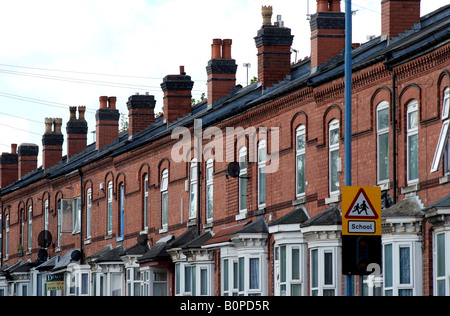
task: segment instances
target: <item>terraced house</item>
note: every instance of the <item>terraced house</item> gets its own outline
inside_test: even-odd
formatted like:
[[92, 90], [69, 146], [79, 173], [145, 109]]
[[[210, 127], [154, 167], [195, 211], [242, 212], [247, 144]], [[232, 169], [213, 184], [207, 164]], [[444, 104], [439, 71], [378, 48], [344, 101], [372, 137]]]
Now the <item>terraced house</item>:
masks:
[[[155, 98], [150, 95], [132, 95], [128, 100], [129, 130], [119, 134], [119, 116], [115, 97], [101, 96], [96, 116], [96, 142], [88, 145], [84, 106], [68, 108], [67, 139], [62, 136], [62, 119], [47, 119], [41, 154], [35, 144], [12, 145], [11, 153], [3, 153], [0, 158], [1, 244], [0, 295], [84, 295], [88, 296], [229, 295], [343, 295], [341, 196], [344, 179], [344, 62], [345, 14], [341, 12], [340, 0], [317, 0], [317, 13], [311, 16], [311, 57], [291, 65], [291, 46], [294, 35], [288, 27], [271, 22], [272, 7], [263, 7], [263, 24], [254, 37], [258, 59], [258, 81], [245, 87], [236, 86], [236, 63], [232, 56], [232, 39], [213, 39], [210, 60], [205, 62], [208, 85], [207, 99], [195, 105], [191, 103], [192, 79], [181, 66], [180, 73], [166, 76], [161, 85], [164, 95], [163, 116], [154, 116]], [[360, 186], [380, 186], [382, 193], [382, 264], [380, 277], [355, 279], [355, 295], [450, 295], [450, 159], [449, 140], [450, 36], [450, 4], [420, 18], [420, 0], [382, 0], [382, 35], [360, 45], [353, 45], [352, 184]], [[39, 153], [43, 159], [42, 167], [36, 164]], [[62, 156], [64, 143], [67, 147], [67, 156]]]

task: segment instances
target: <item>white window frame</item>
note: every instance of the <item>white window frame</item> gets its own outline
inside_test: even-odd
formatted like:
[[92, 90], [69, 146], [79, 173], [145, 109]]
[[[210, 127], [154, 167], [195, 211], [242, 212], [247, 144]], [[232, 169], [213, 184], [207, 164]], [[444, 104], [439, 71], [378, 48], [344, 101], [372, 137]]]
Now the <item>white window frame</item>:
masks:
[[[304, 125], [300, 125], [296, 130], [295, 143], [296, 152], [295, 165], [296, 193], [296, 197], [301, 197], [305, 196], [306, 192], [306, 171], [305, 167], [306, 161], [305, 151], [306, 145], [306, 130]], [[305, 178], [301, 179], [299, 177], [299, 170], [300, 172], [299, 164], [299, 160], [302, 156], [303, 158], [304, 165], [302, 166], [304, 175]], [[302, 193], [299, 189], [300, 180], [301, 182], [302, 180], [304, 189]], [[303, 145], [301, 148], [299, 142], [299, 137], [303, 138]]]
[[[135, 267], [127, 267], [126, 270], [126, 296], [141, 296], [140, 292], [142, 288], [142, 279], [141, 275], [142, 273], [139, 267], [137, 266], [133, 266]], [[136, 294], [135, 288], [136, 285], [139, 290], [138, 294], [137, 292]]]
[[111, 235], [113, 230], [113, 185], [112, 181], [109, 181], [108, 183], [107, 194], [107, 231], [108, 235]]
[[49, 228], [49, 201], [47, 198], [44, 202], [44, 230], [48, 230]]
[[[305, 290], [308, 286], [305, 283], [307, 273], [305, 270], [307, 264], [305, 264], [306, 252], [306, 244], [280, 244], [275, 247], [275, 256], [274, 265], [275, 273], [274, 277], [275, 291], [275, 295], [280, 296], [293, 296], [292, 290], [292, 286], [300, 286], [300, 296], [306, 295]], [[299, 274], [298, 279], [293, 277], [293, 254], [294, 250], [298, 250], [299, 258], [298, 267], [298, 272]], [[285, 249], [284, 267], [283, 265], [282, 250]], [[284, 273], [284, 279], [282, 278]]]
[[[338, 260], [340, 260], [340, 254], [337, 247], [315, 247], [310, 249], [310, 296], [324, 296], [325, 291], [333, 291], [333, 296], [339, 296], [340, 292], [339, 288], [340, 282], [336, 279], [342, 275], [338, 271]], [[325, 258], [326, 253], [332, 255], [331, 279], [331, 283], [326, 283]], [[313, 284], [314, 279], [313, 274], [313, 268], [317, 268], [317, 284]], [[314, 266], [313, 259], [313, 252], [317, 250], [317, 266]]]
[[[267, 182], [266, 174], [266, 170], [267, 150], [266, 141], [267, 140], [263, 139], [259, 141], [258, 146], [258, 192], [257, 196], [258, 200], [258, 207], [263, 209], [266, 205], [267, 195], [267, 187], [266, 180]], [[264, 187], [263, 189], [261, 185], [262, 179], [264, 179]]]
[[117, 232], [118, 237], [116, 237], [116, 241], [122, 241], [124, 240], [125, 230], [125, 187], [123, 182], [122, 181], [119, 185], [119, 189], [118, 196], [119, 199], [118, 204], [118, 234]]
[[28, 208], [28, 252], [31, 252], [32, 248], [32, 208], [31, 204]]
[[[410, 145], [411, 147], [410, 138], [413, 137], [418, 136], [418, 104], [417, 100], [413, 100], [408, 104], [407, 109], [407, 150], [407, 180], [408, 184], [413, 184], [419, 182], [419, 161], [417, 161], [417, 178], [410, 178], [410, 170], [412, 167], [410, 163]], [[414, 113], [417, 115], [417, 121], [415, 127], [410, 127], [410, 123], [409, 116]], [[417, 159], [419, 159], [419, 148], [417, 148]]]
[[73, 209], [72, 216], [72, 234], [75, 234], [80, 233], [81, 227], [81, 197], [77, 197], [72, 200], [72, 211]]
[[90, 188], [88, 188], [86, 194], [86, 238], [89, 239], [91, 238], [92, 228], [92, 189]]
[[[247, 212], [247, 202], [248, 204], [247, 195], [247, 191], [248, 187], [247, 182], [247, 169], [248, 165], [247, 152], [247, 148], [244, 146], [239, 149], [238, 161], [240, 166], [239, 181], [239, 190], [238, 188], [239, 202], [238, 200], [239, 213], [237, 217], [236, 215], [236, 220], [238, 220], [246, 218]], [[245, 163], [245, 168], [243, 168], [243, 163]], [[245, 195], [245, 199], [243, 198]]]
[[[377, 107], [377, 184], [383, 184], [389, 182], [390, 178], [390, 174], [389, 147], [389, 119], [390, 115], [389, 110], [389, 103], [386, 101], [382, 101]], [[380, 154], [381, 154], [380, 150], [381, 146], [381, 137], [385, 136], [387, 133], [388, 139], [388, 144], [387, 160], [388, 176], [385, 180], [381, 178], [381, 159]], [[387, 127], [380, 127], [379, 113], [387, 109], [388, 111], [388, 122]]]
[[[338, 180], [339, 180], [339, 173], [341, 168], [340, 165], [341, 161], [339, 155], [340, 139], [339, 141], [340, 136], [339, 131], [339, 122], [337, 119], [333, 119], [329, 124], [329, 190], [330, 196], [337, 195], [339, 194], [340, 190], [340, 186], [339, 181], [337, 186], [337, 190], [333, 190], [331, 189], [335, 186], [333, 185], [332, 184], [332, 178], [333, 168], [332, 164], [335, 163], [336, 165], [336, 170]], [[336, 143], [332, 143], [331, 135], [334, 130], [338, 130], [338, 139]], [[334, 161], [332, 161], [332, 154], [337, 151], [338, 155], [338, 158]]]
[[149, 180], [148, 174], [145, 174], [144, 179], [144, 190], [143, 209], [143, 227], [145, 231], [147, 231], [149, 226], [148, 223], [148, 210], [149, 194], [149, 190], [148, 186]]
[[9, 241], [10, 223], [10, 218], [9, 213], [7, 216], [6, 214], [5, 227], [5, 246], [4, 253], [6, 258], [8, 258], [9, 254]]
[[[212, 280], [214, 279], [213, 272], [213, 264], [195, 262], [197, 263], [177, 262], [176, 265], [176, 278], [178, 278], [176, 281], [176, 296], [212, 296], [214, 283]], [[205, 275], [202, 275], [202, 270], [206, 272], [206, 287], [202, 292], [202, 277]], [[188, 287], [187, 280], [190, 280]]]
[[[168, 178], [169, 174], [167, 169], [164, 169], [162, 173], [161, 182], [161, 220], [162, 230], [159, 232], [167, 231], [168, 229], [168, 183], [169, 179]], [[163, 202], [166, 201], [166, 203]]]
[[198, 168], [197, 159], [193, 158], [190, 163], [190, 188], [189, 193], [190, 191], [189, 200], [189, 219], [193, 219], [197, 218], [197, 214], [198, 186]]
[[[384, 243], [382, 248], [383, 254], [383, 285], [384, 283], [383, 292], [383, 296], [399, 296], [402, 291], [411, 291], [411, 295], [417, 295], [417, 274], [422, 272], [420, 268], [416, 273], [417, 267], [416, 268], [417, 260], [415, 260], [416, 254], [416, 248], [421, 246], [416, 244], [418, 243], [399, 240], [401, 241], [391, 241]], [[401, 260], [401, 248], [405, 248], [409, 249], [409, 283], [402, 283], [401, 278], [401, 266], [400, 268]], [[389, 258], [386, 254], [386, 246], [390, 246], [392, 252], [391, 257], [391, 262], [389, 262], [391, 280], [392, 284], [388, 284], [387, 281], [388, 270], [387, 261]]]
[[214, 170], [213, 160], [212, 158], [207, 161], [206, 166], [206, 190], [205, 194], [206, 198], [206, 213], [207, 223], [211, 223], [213, 220], [214, 211], [213, 213], [214, 206], [214, 184], [213, 186]]
[[[450, 230], [443, 230], [439, 229], [441, 230], [433, 232], [433, 295], [436, 296], [441, 295], [450, 296]], [[440, 256], [443, 255], [444, 264], [444, 268], [443, 275], [438, 275], [438, 256]], [[438, 248], [438, 236], [443, 236], [444, 245], [442, 250]], [[439, 286], [438, 286], [440, 282], [444, 282], [444, 289], [445, 293], [440, 293], [439, 290]], [[443, 254], [439, 251], [443, 250]]]
[[[238, 296], [239, 282], [239, 270], [238, 261], [237, 257], [226, 257], [222, 259], [221, 270], [222, 271], [221, 276], [222, 280], [221, 285], [221, 296]], [[224, 286], [227, 285], [227, 287]]]
[[[450, 96], [450, 90], [447, 86], [444, 91], [443, 103], [442, 108], [442, 114], [441, 119], [443, 122], [435, 153], [430, 171], [431, 173], [435, 172], [439, 170], [440, 164], [444, 151], [444, 147], [447, 147], [447, 155], [450, 151], [448, 149], [449, 145], [448, 136], [449, 118]], [[449, 161], [450, 157], [446, 156], [445, 160], [449, 166], [450, 165]], [[450, 170], [446, 170], [447, 173]]]

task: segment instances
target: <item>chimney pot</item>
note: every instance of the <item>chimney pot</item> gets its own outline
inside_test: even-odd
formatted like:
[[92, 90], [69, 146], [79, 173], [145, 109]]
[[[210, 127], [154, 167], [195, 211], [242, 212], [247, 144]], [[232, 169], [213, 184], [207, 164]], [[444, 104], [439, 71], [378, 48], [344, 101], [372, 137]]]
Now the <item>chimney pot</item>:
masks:
[[222, 58], [225, 59], [231, 59], [231, 51], [232, 39], [224, 39], [222, 42]]
[[222, 58], [221, 52], [222, 40], [220, 39], [213, 39], [213, 42], [211, 46], [212, 48], [211, 59], [218, 59]]
[[108, 98], [109, 108], [112, 109], [116, 109], [116, 104], [117, 98], [115, 97], [110, 97]]
[[86, 107], [84, 106], [79, 106], [78, 108], [79, 116], [79, 120], [81, 121], [85, 121], [85, 117]]
[[271, 26], [271, 20], [273, 12], [273, 10], [272, 6], [264, 6], [263, 5], [262, 10], [263, 26]]
[[99, 99], [100, 103], [100, 107], [101, 109], [105, 109], [107, 108], [107, 104], [108, 98], [107, 96], [101, 96]]
[[11, 154], [17, 154], [17, 144], [11, 144]]

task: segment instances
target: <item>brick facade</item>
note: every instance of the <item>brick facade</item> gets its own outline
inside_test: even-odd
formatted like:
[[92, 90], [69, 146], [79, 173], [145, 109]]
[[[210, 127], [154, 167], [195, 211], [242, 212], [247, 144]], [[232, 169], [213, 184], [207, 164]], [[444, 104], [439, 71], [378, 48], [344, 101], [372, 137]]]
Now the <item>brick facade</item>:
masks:
[[[150, 252], [159, 249], [158, 241], [182, 236], [191, 228], [199, 239], [209, 232], [216, 237], [226, 228], [232, 230], [234, 225], [243, 225], [230, 238], [195, 248], [199, 252], [170, 248], [171, 264], [162, 259], [140, 263], [142, 267], [157, 266], [168, 273], [168, 294], [176, 295], [178, 264], [183, 264], [192, 256], [212, 269], [207, 271], [213, 275], [210, 295], [222, 295], [224, 290], [224, 266], [236, 258], [260, 263], [260, 293], [267, 295], [280, 295], [276, 278], [280, 249], [296, 249], [277, 229], [290, 214], [301, 209], [306, 217], [290, 233], [301, 239], [306, 252], [301, 267], [308, 271], [313, 250], [321, 251], [319, 236], [325, 235], [339, 255], [340, 226], [337, 221], [322, 229], [318, 217], [340, 206], [341, 194], [330, 194], [330, 123], [338, 122], [338, 143], [341, 171], [345, 165], [344, 148], [344, 82], [342, 61], [325, 62], [341, 52], [317, 43], [312, 46], [312, 56], [319, 56], [290, 65], [290, 50], [292, 37], [288, 28], [265, 24], [255, 38], [258, 54], [259, 82], [229, 94], [231, 87], [227, 84], [235, 79], [235, 65], [228, 46], [219, 54], [220, 46], [229, 40], [213, 40], [212, 58], [208, 66], [208, 99], [213, 98], [215, 103], [209, 102], [191, 106], [191, 91], [193, 83], [182, 67], [179, 75], [166, 75], [161, 86], [164, 92], [164, 117], [154, 118], [154, 96], [131, 96], [127, 104], [130, 112], [130, 133], [118, 133], [118, 112], [115, 108], [115, 98], [100, 97], [100, 107], [97, 113], [97, 142], [87, 146], [70, 142], [77, 148], [69, 154], [74, 159], [52, 161], [45, 157], [52, 148], [63, 144], [44, 144], [44, 168], [9, 180], [2, 187], [3, 254], [2, 263], [10, 266], [21, 259], [35, 261], [41, 248], [36, 237], [46, 226], [46, 203], [48, 199], [48, 229], [54, 238], [47, 250], [49, 259], [82, 247], [82, 264], [110, 245], [127, 249], [134, 246], [140, 236], [147, 235]], [[352, 141], [352, 184], [359, 186], [380, 186], [397, 204], [413, 196], [424, 208], [447, 196], [449, 183], [442, 159], [440, 171], [430, 173], [442, 124], [441, 116], [445, 89], [450, 86], [450, 44], [429, 42], [426, 51], [414, 50], [414, 57], [392, 57], [385, 40], [378, 38], [354, 50]], [[417, 235], [422, 246], [422, 295], [435, 295], [433, 260], [433, 217], [423, 222]], [[379, 181], [378, 134], [377, 108], [383, 102], [388, 102], [389, 168], [387, 181]], [[408, 107], [413, 100], [417, 100], [418, 178], [408, 182]], [[59, 200], [81, 198], [81, 231], [58, 233]], [[264, 206], [259, 203], [259, 161], [249, 159], [262, 139], [266, 140], [268, 157], [278, 156], [278, 170], [265, 176], [266, 193]], [[230, 161], [239, 161], [239, 150], [244, 145], [248, 150], [246, 200], [246, 214], [240, 212], [240, 179], [229, 176], [227, 168]], [[303, 126], [305, 137], [305, 192], [299, 195], [296, 189], [296, 131]], [[191, 212], [192, 160], [197, 155], [193, 117], [202, 119], [201, 160], [197, 165], [197, 208]], [[319, 13], [313, 18], [312, 29], [314, 35], [324, 11], [339, 15], [337, 26], [341, 18], [337, 1], [318, 1]], [[213, 157], [213, 216], [210, 222], [207, 212], [207, 161]], [[182, 138], [172, 137], [175, 127], [184, 127], [190, 134], [178, 155], [186, 158], [181, 162], [174, 159], [174, 150]], [[168, 171], [167, 196], [167, 228], [163, 224], [163, 172]], [[11, 170], [10, 165], [17, 166], [17, 156], [11, 161], [11, 154], [2, 154], [1, 179], [8, 177], [3, 170]], [[310, 296], [315, 289], [306, 271], [302, 292]], [[29, 214], [30, 206], [32, 210], [32, 246], [27, 243]], [[228, 127], [241, 127], [248, 133], [229, 136]], [[87, 228], [88, 190], [91, 204], [90, 237]], [[304, 80], [300, 74], [314, 68], [317, 75]], [[108, 232], [109, 206], [112, 202], [112, 231]], [[344, 185], [344, 173], [338, 171], [339, 189]], [[5, 253], [6, 224], [8, 225], [9, 251]], [[123, 220], [120, 211], [122, 185], [124, 189]], [[341, 282], [333, 289], [335, 294], [344, 293]], [[448, 20], [436, 18], [433, 23], [446, 23], [446, 28], [450, 28]], [[253, 254], [250, 244], [264, 251]], [[286, 84], [277, 88], [272, 85], [287, 79]], [[123, 239], [119, 239], [122, 219], [124, 228]], [[21, 243], [24, 249], [22, 257], [16, 248]], [[328, 68], [338, 70], [331, 75], [326, 72]], [[363, 54], [371, 55], [371, 60], [362, 59]], [[410, 48], [399, 40], [398, 47]], [[250, 284], [244, 294], [253, 293]], [[109, 183], [113, 185], [109, 197]]]

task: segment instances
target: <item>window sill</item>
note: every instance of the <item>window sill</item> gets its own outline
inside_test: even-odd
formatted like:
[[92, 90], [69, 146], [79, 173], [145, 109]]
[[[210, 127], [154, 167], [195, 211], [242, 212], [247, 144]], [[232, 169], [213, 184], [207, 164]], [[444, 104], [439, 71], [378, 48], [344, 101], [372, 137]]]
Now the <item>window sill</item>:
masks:
[[300, 205], [305, 204], [306, 200], [306, 196], [302, 195], [304, 196], [299, 196], [294, 200], [292, 202], [292, 206], [296, 206]]
[[401, 194], [415, 193], [416, 192], [420, 190], [420, 188], [419, 183], [413, 183], [415, 184], [410, 184], [405, 187], [402, 187], [401, 190]]
[[167, 233], [168, 231], [168, 227], [163, 227], [163, 228], [159, 230], [160, 235], [162, 233]]
[[247, 210], [243, 210], [245, 211], [240, 211], [240, 213], [239, 214], [235, 216], [235, 220], [242, 220], [247, 218]]
[[325, 203], [326, 205], [340, 202], [341, 200], [341, 196], [340, 194], [337, 194], [333, 195], [329, 196], [331, 197], [325, 198]]
[[379, 183], [377, 186], [381, 188], [381, 191], [386, 191], [390, 189], [390, 182], [387, 182], [383, 183]]
[[444, 175], [445, 176], [439, 178], [439, 184], [442, 184], [440, 185], [450, 182], [450, 174], [448, 174]]

